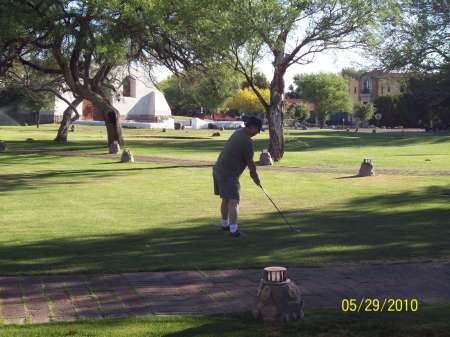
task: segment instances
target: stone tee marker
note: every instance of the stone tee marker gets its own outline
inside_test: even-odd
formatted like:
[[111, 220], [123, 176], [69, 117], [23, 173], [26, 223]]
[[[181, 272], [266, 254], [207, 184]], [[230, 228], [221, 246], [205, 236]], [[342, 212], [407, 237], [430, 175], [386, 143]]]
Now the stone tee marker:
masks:
[[262, 319], [265, 321], [284, 323], [294, 320], [303, 319], [304, 315], [303, 308], [303, 300], [299, 289], [294, 282], [287, 278], [287, 270], [283, 267], [268, 267], [264, 269], [264, 276], [260, 283], [257, 296], [257, 302], [252, 315], [257, 319]]
[[374, 167], [372, 160], [365, 158], [362, 163], [359, 170], [358, 176], [362, 177], [371, 176], [375, 176]]
[[122, 153], [121, 158], [121, 162], [125, 163], [130, 162], [134, 162], [134, 156], [132, 154], [129, 149], [125, 148], [123, 152]]
[[270, 154], [271, 153], [267, 151], [269, 150], [263, 150], [260, 156], [260, 164], [263, 165], [273, 165], [273, 160]]

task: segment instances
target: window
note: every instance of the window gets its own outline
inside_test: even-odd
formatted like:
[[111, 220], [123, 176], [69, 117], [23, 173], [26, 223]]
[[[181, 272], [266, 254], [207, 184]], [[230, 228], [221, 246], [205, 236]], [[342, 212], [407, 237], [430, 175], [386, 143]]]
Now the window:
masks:
[[370, 93], [371, 89], [371, 80], [368, 78], [363, 80], [363, 88], [362, 93]]
[[123, 88], [122, 93], [123, 97], [136, 97], [136, 80], [135, 78], [131, 76], [127, 76], [123, 81]]
[[357, 88], [355, 86], [354, 88], [354, 92], [356, 95], [357, 91]]

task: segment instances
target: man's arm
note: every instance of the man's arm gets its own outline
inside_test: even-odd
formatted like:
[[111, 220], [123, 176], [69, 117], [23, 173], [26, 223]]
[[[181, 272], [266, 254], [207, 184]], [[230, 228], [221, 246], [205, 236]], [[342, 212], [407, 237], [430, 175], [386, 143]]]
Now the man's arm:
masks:
[[260, 180], [258, 174], [256, 170], [256, 166], [252, 158], [248, 161], [248, 166], [250, 173], [251, 178], [252, 178], [256, 185], [261, 186]]

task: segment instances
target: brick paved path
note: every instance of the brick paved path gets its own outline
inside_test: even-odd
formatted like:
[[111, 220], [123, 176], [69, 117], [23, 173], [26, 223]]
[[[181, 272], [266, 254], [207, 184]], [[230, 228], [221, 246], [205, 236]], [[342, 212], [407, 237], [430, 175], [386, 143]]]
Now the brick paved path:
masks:
[[[251, 310], [261, 275], [261, 270], [227, 270], [225, 271], [198, 271], [129, 273], [113, 275], [76, 275], [21, 277], [0, 277], [0, 320], [6, 324], [17, 324], [56, 321], [69, 321], [81, 319], [94, 319], [102, 317], [114, 317], [160, 313], [201, 313], [208, 314], [246, 311]], [[450, 303], [450, 262], [439, 262], [395, 264], [350, 265], [309, 268], [293, 268], [288, 270], [288, 277], [295, 281], [302, 290], [306, 310], [313, 308], [339, 308], [341, 298], [416, 298], [423, 304]]]

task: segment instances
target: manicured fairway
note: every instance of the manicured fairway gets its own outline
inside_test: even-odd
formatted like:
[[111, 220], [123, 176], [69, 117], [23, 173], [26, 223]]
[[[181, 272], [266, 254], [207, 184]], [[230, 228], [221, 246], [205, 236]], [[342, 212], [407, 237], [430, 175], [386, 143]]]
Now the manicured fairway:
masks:
[[[401, 171], [410, 170], [421, 171], [421, 173], [444, 171], [450, 172], [450, 134], [445, 135], [396, 133], [377, 134], [322, 130], [309, 130], [305, 131], [291, 130], [285, 133], [286, 145], [283, 160], [276, 165], [285, 166], [292, 166], [328, 168], [337, 168], [355, 171], [364, 157], [371, 158], [378, 169], [397, 170]], [[124, 133], [127, 144], [134, 153], [147, 155], [199, 160], [215, 160], [227, 138], [231, 135], [232, 131], [221, 131], [221, 137], [211, 137], [214, 130], [193, 131], [189, 130], [168, 130], [164, 133], [160, 130], [136, 129], [124, 129]], [[12, 148], [35, 147], [35, 145], [22, 143], [27, 138], [34, 138], [42, 149], [56, 149], [67, 148], [67, 146], [55, 144], [51, 141], [56, 135], [56, 126], [41, 126], [40, 130], [33, 127], [0, 127], [0, 139], [20, 141], [20, 143], [11, 145]], [[106, 133], [104, 127], [82, 126], [76, 125], [77, 131], [68, 135], [72, 143], [70, 148], [87, 150], [96, 152], [105, 150]], [[258, 151], [268, 147], [268, 132], [264, 132], [254, 138], [255, 144]]]
[[[270, 203], [245, 172], [242, 179], [241, 227], [248, 236], [234, 241], [215, 227], [218, 222], [218, 199], [212, 195], [211, 168], [193, 165], [183, 167], [175, 163], [146, 163], [122, 164], [107, 156], [90, 157], [62, 156], [63, 152], [82, 149], [97, 153], [105, 153], [103, 127], [82, 127], [70, 136], [76, 140], [66, 145], [53, 144], [51, 140], [55, 133], [55, 126], [38, 129], [27, 127], [0, 127], [0, 138], [10, 143], [9, 151], [0, 154], [0, 275], [76, 272], [114, 272], [189, 269], [254, 268], [273, 263], [294, 266], [341, 262], [443, 258], [450, 256], [450, 176], [381, 175], [369, 178], [351, 178], [345, 173], [313, 173], [261, 170], [262, 182], [292, 224], [305, 230], [299, 234], [291, 234]], [[228, 133], [219, 140], [209, 137], [210, 131], [180, 133], [143, 130], [126, 130], [132, 151], [151, 156], [157, 155], [176, 158], [214, 160]], [[359, 145], [335, 146], [347, 142], [345, 133], [322, 133], [318, 135], [311, 133], [290, 136], [300, 144], [305, 139], [310, 143], [308, 151], [289, 151], [280, 165], [307, 167], [321, 166], [322, 161], [335, 159], [335, 166], [357, 170], [361, 156]], [[385, 141], [377, 143], [376, 135], [363, 135], [360, 141], [363, 148], [370, 148], [387, 158], [389, 154], [388, 137], [407, 153], [444, 154], [436, 170], [448, 170], [449, 137], [413, 136], [379, 136]], [[425, 168], [399, 155], [398, 165], [393, 163], [389, 168], [412, 167], [420, 172]], [[261, 134], [258, 146], [267, 142]], [[313, 158], [311, 163], [302, 163], [308, 157]], [[350, 157], [355, 158], [356, 164], [350, 164]], [[25, 138], [33, 138], [34, 142], [25, 142]]]

